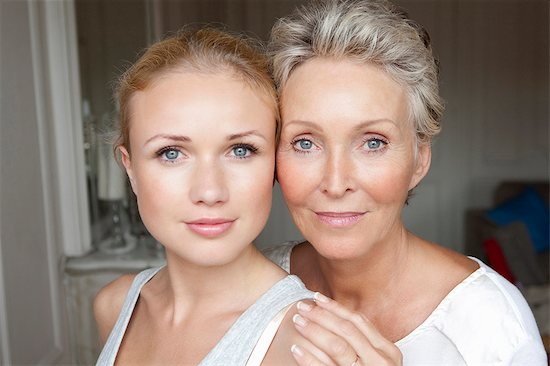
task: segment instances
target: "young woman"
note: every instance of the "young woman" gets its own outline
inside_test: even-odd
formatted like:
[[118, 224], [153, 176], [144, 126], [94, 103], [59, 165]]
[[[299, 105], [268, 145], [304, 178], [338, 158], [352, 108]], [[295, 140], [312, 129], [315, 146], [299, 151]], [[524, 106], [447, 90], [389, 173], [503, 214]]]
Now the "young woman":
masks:
[[94, 308], [100, 336], [106, 343], [97, 363], [101, 365], [122, 364], [171, 364], [232, 365], [259, 364], [269, 348], [264, 364], [293, 364], [290, 347], [295, 343], [308, 347], [305, 340], [298, 338], [290, 319], [294, 309], [289, 312], [278, 330], [279, 323], [289, 308], [298, 300], [313, 297], [296, 276], [289, 276], [257, 251], [252, 242], [264, 226], [270, 210], [275, 158], [277, 111], [276, 96], [264, 57], [247, 40], [213, 29], [203, 29], [196, 31], [183, 31], [172, 37], [153, 45], [123, 76], [119, 84], [117, 96], [120, 107], [120, 135], [116, 145], [136, 196], [141, 216], [149, 232], [166, 248], [166, 266], [147, 270], [137, 275], [125, 275], [105, 287], [96, 297]]

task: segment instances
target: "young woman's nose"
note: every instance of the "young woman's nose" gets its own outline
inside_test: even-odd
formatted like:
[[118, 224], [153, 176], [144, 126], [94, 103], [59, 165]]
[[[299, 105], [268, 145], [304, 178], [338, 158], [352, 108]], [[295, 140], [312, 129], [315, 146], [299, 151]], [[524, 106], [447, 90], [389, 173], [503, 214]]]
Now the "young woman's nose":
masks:
[[355, 191], [356, 188], [354, 184], [355, 181], [353, 175], [354, 165], [351, 157], [347, 155], [344, 151], [331, 151], [327, 156], [323, 169], [322, 180], [320, 187], [323, 193], [332, 198], [338, 198], [343, 196], [347, 193]]
[[211, 206], [222, 204], [228, 200], [229, 196], [229, 192], [225, 180], [225, 175], [222, 167], [214, 162], [198, 162], [193, 170], [190, 184], [191, 184], [190, 190], [189, 192], [191, 201], [196, 204], [201, 204]]

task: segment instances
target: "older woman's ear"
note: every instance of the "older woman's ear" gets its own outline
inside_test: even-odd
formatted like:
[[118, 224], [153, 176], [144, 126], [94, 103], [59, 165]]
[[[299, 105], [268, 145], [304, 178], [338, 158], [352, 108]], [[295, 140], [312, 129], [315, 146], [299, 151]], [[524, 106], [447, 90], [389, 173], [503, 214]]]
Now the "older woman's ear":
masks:
[[135, 182], [129, 153], [125, 147], [121, 146], [118, 149], [118, 150], [120, 154], [122, 163], [125, 169], [130, 181], [133, 192], [137, 195], [137, 185]]
[[426, 175], [429, 170], [431, 162], [431, 145], [428, 143], [423, 143], [418, 147], [415, 164], [415, 169], [409, 186], [409, 190], [415, 188]]

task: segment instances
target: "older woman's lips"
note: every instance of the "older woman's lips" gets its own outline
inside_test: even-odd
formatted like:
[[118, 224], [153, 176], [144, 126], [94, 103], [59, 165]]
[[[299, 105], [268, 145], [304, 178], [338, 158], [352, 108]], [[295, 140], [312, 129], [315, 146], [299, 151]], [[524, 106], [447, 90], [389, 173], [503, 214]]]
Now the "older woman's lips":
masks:
[[365, 212], [316, 212], [318, 219], [323, 223], [330, 226], [335, 227], [348, 227], [353, 225], [362, 218], [365, 214]]
[[230, 229], [235, 220], [230, 219], [218, 218], [203, 218], [189, 222], [186, 222], [187, 226], [195, 233], [204, 237], [211, 238], [216, 237], [221, 235]]

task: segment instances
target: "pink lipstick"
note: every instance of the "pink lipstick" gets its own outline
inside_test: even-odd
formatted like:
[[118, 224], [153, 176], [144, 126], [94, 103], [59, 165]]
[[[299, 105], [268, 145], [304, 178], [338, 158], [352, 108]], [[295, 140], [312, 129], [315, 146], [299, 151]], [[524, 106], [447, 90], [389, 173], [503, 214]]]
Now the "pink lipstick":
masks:
[[343, 228], [348, 227], [353, 225], [357, 222], [364, 216], [366, 212], [315, 212], [319, 220], [323, 223], [329, 226], [337, 228]]
[[214, 218], [202, 218], [197, 220], [186, 222], [187, 226], [194, 232], [199, 235], [209, 238], [213, 238], [221, 235], [229, 230], [235, 220], [234, 219]]

